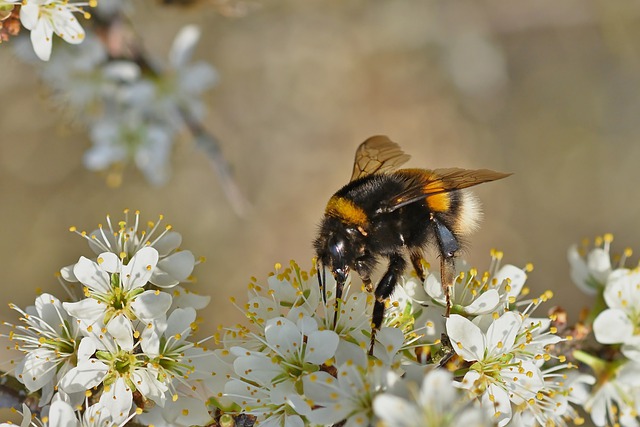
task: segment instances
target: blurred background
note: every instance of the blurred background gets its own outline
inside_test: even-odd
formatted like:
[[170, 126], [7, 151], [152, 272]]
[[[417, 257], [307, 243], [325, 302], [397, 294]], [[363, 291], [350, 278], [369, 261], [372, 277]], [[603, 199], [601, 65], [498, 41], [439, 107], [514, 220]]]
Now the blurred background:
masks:
[[[311, 245], [327, 200], [350, 176], [355, 147], [372, 134], [386, 134], [412, 156], [410, 167], [437, 168], [447, 167], [486, 168], [515, 173], [507, 179], [479, 186], [475, 191], [483, 203], [485, 216], [464, 257], [481, 270], [488, 268], [491, 247], [505, 251], [504, 263], [535, 265], [528, 282], [534, 293], [554, 290], [554, 303], [570, 311], [572, 321], [589, 300], [570, 281], [566, 252], [570, 245], [609, 231], [615, 234], [614, 250], [630, 246], [640, 252], [640, 203], [633, 190], [640, 180], [640, 2], [617, 0], [514, 1], [510, 0], [322, 0], [276, 0], [256, 2], [244, 17], [223, 17], [205, 0], [190, 7], [168, 7], [149, 0], [137, 1], [135, 19], [148, 51], [164, 59], [174, 36], [184, 23], [197, 23], [204, 32], [194, 58], [210, 61], [219, 70], [219, 84], [207, 94], [206, 128], [217, 136], [238, 185], [251, 206], [242, 218], [229, 205], [206, 156], [185, 136], [173, 153], [171, 180], [163, 187], [151, 187], [135, 169], [126, 170], [121, 188], [107, 187], [104, 175], [85, 170], [81, 157], [90, 144], [86, 132], [47, 97], [48, 93], [32, 68], [14, 57], [10, 42], [0, 46], [0, 92], [5, 99], [0, 116], [0, 258], [3, 272], [3, 300], [24, 307], [33, 303], [37, 289], [63, 296], [53, 273], [90, 252], [85, 241], [67, 230], [72, 225], [90, 232], [109, 213], [117, 222], [124, 208], [141, 210], [143, 220], [156, 220], [160, 213], [183, 237], [183, 247], [208, 260], [196, 268], [195, 291], [214, 296], [201, 331], [242, 320], [241, 315], [228, 301], [232, 295], [242, 301], [251, 275], [263, 281], [277, 261], [286, 265], [291, 258], [308, 268], [313, 254]], [[0, 309], [2, 319], [16, 319], [5, 303]]]

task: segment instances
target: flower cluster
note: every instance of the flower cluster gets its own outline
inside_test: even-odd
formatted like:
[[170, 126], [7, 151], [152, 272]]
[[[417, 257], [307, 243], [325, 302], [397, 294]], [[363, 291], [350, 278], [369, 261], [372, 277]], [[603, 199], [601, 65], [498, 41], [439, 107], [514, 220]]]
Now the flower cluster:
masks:
[[[626, 248], [619, 257], [611, 253], [612, 234], [606, 234], [595, 239], [594, 247], [589, 249], [588, 242], [584, 242], [580, 250], [576, 245], [570, 249], [568, 255], [572, 268], [572, 277], [577, 286], [585, 292], [596, 297], [596, 302], [580, 326], [572, 332], [579, 339], [579, 343], [588, 342], [588, 346], [573, 345], [572, 357], [591, 369], [590, 373], [581, 375], [578, 381], [579, 395], [579, 402], [590, 415], [596, 426], [617, 425], [625, 427], [636, 426], [640, 423], [640, 386], [640, 336], [638, 332], [640, 307], [639, 291], [640, 287], [640, 274], [638, 267], [631, 269], [625, 266], [627, 260], [632, 254], [632, 249]], [[592, 331], [595, 344], [587, 341], [592, 335], [585, 336], [585, 331]]]
[[[500, 266], [502, 254], [494, 250], [491, 268], [481, 276], [474, 268], [461, 268], [453, 286], [451, 317], [444, 318], [445, 302], [438, 272], [428, 272], [423, 283], [413, 273], [404, 276], [388, 304], [384, 323], [370, 352], [372, 297], [354, 276], [346, 285], [343, 297], [339, 301], [332, 298], [334, 286], [330, 272], [326, 271], [328, 302], [323, 301], [318, 284], [317, 271], [305, 272], [293, 261], [288, 269], [276, 264], [276, 272], [264, 283], [253, 280], [249, 287], [248, 303], [240, 308], [248, 319], [249, 324], [223, 328], [217, 337], [223, 348], [217, 351], [224, 368], [217, 390], [219, 406], [226, 411], [239, 411], [256, 415], [259, 425], [331, 425], [343, 422], [347, 425], [364, 426], [380, 423], [388, 425], [455, 425], [463, 419], [478, 425], [504, 425], [513, 420], [532, 420], [542, 425], [553, 423], [563, 425], [567, 419], [578, 419], [574, 409], [569, 406], [570, 390], [562, 385], [570, 365], [550, 351], [561, 341], [550, 318], [533, 318], [533, 310], [550, 298], [550, 291], [534, 299], [524, 299], [529, 290], [524, 286], [530, 266], [522, 269], [512, 265]], [[442, 384], [438, 389], [439, 396], [427, 388], [433, 383]], [[412, 415], [400, 422], [399, 409]], [[455, 371], [454, 375], [447, 373], [445, 367]]]
[[[200, 29], [190, 24], [178, 32], [170, 51], [166, 66], [160, 67], [159, 62], [140, 57], [124, 57], [111, 51], [96, 34], [87, 34], [85, 42], [72, 50], [62, 49], [46, 63], [40, 65], [25, 48], [19, 51], [22, 57], [38, 66], [43, 79], [53, 88], [53, 95], [67, 109], [73, 112], [74, 118], [87, 127], [92, 144], [84, 156], [84, 164], [89, 170], [108, 172], [107, 183], [112, 186], [120, 186], [125, 165], [134, 164], [153, 185], [160, 185], [166, 182], [170, 175], [170, 161], [173, 145], [179, 133], [203, 119], [205, 108], [201, 100], [202, 94], [216, 83], [217, 73], [210, 64], [203, 62], [190, 62], [200, 36]], [[100, 17], [107, 12], [98, 6], [96, 13]]]
[[[171, 176], [171, 158], [175, 144], [181, 135], [187, 133], [210, 160], [219, 177], [224, 191], [236, 212], [243, 214], [246, 203], [231, 176], [230, 168], [223, 156], [217, 140], [204, 125], [205, 107], [202, 95], [217, 83], [217, 72], [210, 63], [191, 60], [200, 37], [200, 29], [188, 24], [178, 31], [165, 61], [150, 55], [134, 23], [134, 2], [118, 0], [90, 0], [86, 2], [71, 0], [0, 0], [0, 43], [10, 39], [18, 57], [31, 64], [51, 90], [48, 92], [63, 114], [67, 114], [73, 121], [86, 129], [91, 145], [84, 154], [83, 162], [86, 169], [104, 174], [108, 186], [117, 187], [123, 183], [125, 171], [131, 166], [137, 168], [152, 185], [164, 185]], [[244, 0], [232, 0], [213, 6], [221, 13], [231, 14], [232, 5], [242, 5]], [[26, 37], [17, 37], [22, 26], [30, 31], [30, 43]], [[56, 44], [53, 56], [52, 47], [56, 38], [64, 39], [68, 44]], [[83, 27], [78, 20], [78, 14], [88, 20]], [[238, 8], [235, 14], [241, 14], [245, 8]]]
[[62, 301], [50, 294], [39, 295], [34, 305], [24, 310], [12, 306], [22, 317], [6, 336], [23, 355], [12, 372], [29, 392], [38, 392], [37, 417], [33, 418], [31, 408], [23, 406], [23, 425], [123, 425], [130, 421], [145, 425], [369, 426], [563, 426], [586, 422], [580, 415], [584, 410], [596, 425], [636, 426], [640, 407], [640, 361], [636, 291], [640, 282], [639, 270], [624, 268], [629, 249], [614, 269], [610, 253], [611, 235], [598, 240], [591, 252], [570, 248], [569, 257], [577, 284], [599, 296], [592, 313], [570, 328], [562, 308], [549, 309], [549, 316], [533, 315], [553, 296], [549, 290], [534, 298], [525, 283], [532, 266], [502, 265], [503, 253], [492, 250], [490, 267], [483, 274], [460, 261], [451, 292], [450, 316], [445, 318], [446, 304], [439, 273], [424, 263], [425, 280], [418, 279], [416, 272], [406, 272], [387, 303], [382, 327], [373, 335], [371, 320], [374, 298], [355, 274], [347, 278], [341, 298], [335, 298], [336, 284], [330, 271], [305, 270], [293, 261], [286, 268], [279, 264], [264, 282], [252, 277], [245, 304], [232, 301], [247, 319], [245, 323], [221, 326], [213, 336], [218, 347], [210, 350], [192, 336], [198, 325], [197, 312], [210, 301], [183, 288], [198, 261], [190, 251], [180, 250], [181, 236], [160, 220], [142, 225], [138, 212], [125, 212], [125, 218], [117, 223], [110, 218], [91, 233], [70, 229], [87, 240], [94, 254], [61, 269], [60, 280], [72, 300]]
[[176, 422], [186, 408], [190, 408], [190, 422], [204, 424], [211, 420], [204, 398], [197, 391], [208, 386], [211, 377], [208, 365], [214, 355], [191, 337], [197, 326], [196, 310], [206, 306], [210, 299], [190, 292], [179, 284], [189, 281], [197, 261], [191, 252], [179, 249], [182, 237], [170, 227], [149, 222], [146, 227], [140, 224], [139, 211], [131, 219], [125, 210], [125, 219], [114, 225], [108, 216], [106, 226], [89, 233], [71, 229], [86, 238], [96, 255], [91, 258], [81, 257], [76, 263], [61, 270], [61, 281], [73, 301], [63, 302], [51, 294], [41, 294], [32, 306], [25, 310], [12, 306], [21, 316], [21, 323], [12, 326], [8, 337], [24, 355], [15, 365], [14, 375], [31, 392], [40, 392], [39, 407], [45, 413], [74, 418], [73, 410], [67, 409], [85, 405], [84, 417], [93, 412], [110, 420], [108, 424], [123, 424], [136, 415], [141, 419], [159, 417], [167, 422]]

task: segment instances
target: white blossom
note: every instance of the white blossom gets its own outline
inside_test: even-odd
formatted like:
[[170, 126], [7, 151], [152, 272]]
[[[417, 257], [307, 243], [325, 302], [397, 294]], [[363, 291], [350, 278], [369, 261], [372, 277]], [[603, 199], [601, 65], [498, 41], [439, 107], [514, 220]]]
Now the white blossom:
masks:
[[138, 251], [125, 266], [111, 251], [98, 255], [97, 263], [82, 256], [74, 268], [74, 275], [85, 287], [86, 298], [77, 302], [62, 304], [70, 314], [79, 319], [88, 327], [96, 323], [105, 325], [106, 329], [118, 342], [122, 347], [128, 350], [134, 349], [133, 330], [139, 326], [143, 327], [143, 337], [155, 333], [154, 329], [146, 326], [157, 324], [162, 325], [166, 320], [166, 313], [171, 304], [171, 296], [164, 292], [144, 289], [154, 269], [158, 259], [158, 251], [152, 247], [145, 247]]
[[20, 19], [23, 26], [31, 31], [31, 40], [35, 53], [41, 60], [48, 61], [51, 55], [52, 45], [52, 37], [54, 33], [67, 42], [73, 44], [77, 44], [83, 41], [85, 34], [84, 30], [74, 15], [75, 12], [85, 14], [81, 6], [86, 6], [90, 3], [77, 3], [61, 0], [23, 0], [20, 11]]
[[568, 258], [571, 269], [570, 272], [573, 282], [584, 292], [590, 295], [594, 295], [602, 291], [606, 284], [611, 273], [617, 268], [624, 267], [625, 262], [632, 252], [629, 248], [625, 249], [618, 263], [617, 267], [613, 265], [611, 250], [612, 234], [608, 233], [601, 237], [596, 238], [594, 247], [590, 249], [588, 241], [584, 241], [581, 246], [573, 245], [568, 249]]
[[454, 426], [477, 427], [494, 425], [483, 410], [471, 403], [466, 395], [460, 392], [454, 385], [452, 374], [444, 369], [433, 369], [424, 376], [419, 390], [417, 384], [404, 380], [403, 388], [398, 387], [403, 380], [399, 380], [394, 386], [394, 391], [390, 390], [377, 395], [373, 403], [374, 412], [381, 421], [383, 426], [394, 427], [441, 427]]
[[622, 351], [624, 355], [640, 363], [640, 335], [638, 331], [640, 327], [640, 270], [619, 269], [612, 272], [609, 276], [603, 295], [608, 308], [599, 313], [593, 323], [593, 329], [596, 340], [603, 344], [622, 344]]
[[[158, 254], [158, 259], [151, 272], [149, 282], [161, 288], [172, 288], [182, 282], [188, 281], [196, 263], [194, 255], [189, 250], [179, 250], [183, 237], [169, 226], [160, 227], [164, 216], [160, 216], [157, 222], [148, 222], [141, 224], [139, 211], [134, 211], [134, 218], [130, 219], [128, 208], [123, 220], [117, 222], [115, 227], [111, 218], [108, 214], [106, 218], [107, 227], [100, 224], [98, 228], [90, 233], [77, 231], [76, 226], [70, 229], [88, 240], [90, 248], [98, 255], [105, 252], [110, 252], [114, 254], [124, 262], [128, 263], [138, 251], [149, 246], [157, 250]], [[62, 268], [61, 273], [64, 279], [71, 282], [78, 280], [74, 273], [75, 264]]]
[[36, 298], [35, 305], [23, 311], [11, 303], [10, 306], [21, 314], [21, 319], [24, 325], [11, 325], [5, 322], [4, 324], [11, 326], [13, 330], [9, 337], [25, 355], [16, 366], [15, 371], [16, 378], [24, 384], [30, 392], [41, 390], [40, 406], [48, 403], [52, 397], [59, 380], [75, 365], [76, 352], [81, 338], [77, 323], [66, 311], [59, 300], [55, 296], [45, 293]]
[[447, 332], [456, 353], [472, 364], [460, 383], [462, 387], [481, 397], [482, 405], [494, 418], [500, 427], [508, 423], [512, 415], [512, 403], [518, 405], [533, 398], [544, 385], [543, 375], [535, 362], [535, 355], [526, 356], [520, 352], [522, 319], [521, 315], [513, 312], [507, 312], [494, 321], [485, 332], [469, 320], [459, 315], [452, 315], [447, 321]]

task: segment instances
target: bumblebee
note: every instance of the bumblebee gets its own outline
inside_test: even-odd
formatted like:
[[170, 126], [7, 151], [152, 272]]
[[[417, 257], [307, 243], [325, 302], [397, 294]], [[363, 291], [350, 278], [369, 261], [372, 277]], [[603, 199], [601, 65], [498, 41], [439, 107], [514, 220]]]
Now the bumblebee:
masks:
[[[421, 263], [425, 250], [433, 246], [439, 252], [442, 284], [446, 299], [446, 317], [450, 316], [450, 287], [453, 283], [455, 271], [455, 256], [460, 251], [464, 238], [476, 228], [482, 215], [478, 200], [466, 188], [512, 175], [485, 169], [475, 170], [453, 168], [429, 170], [423, 169], [397, 169], [411, 158], [386, 136], [372, 136], [357, 148], [351, 181], [335, 193], [328, 201], [318, 235], [314, 242], [319, 280], [326, 303], [326, 277], [322, 276], [325, 265], [336, 279], [336, 308], [334, 318], [336, 323], [339, 303], [347, 277], [352, 270], [358, 273], [368, 291], [375, 294], [373, 314], [370, 353], [373, 349], [376, 331], [380, 329], [384, 316], [385, 304], [408, 266], [407, 256], [420, 279], [425, 280], [425, 273]], [[374, 288], [371, 282], [371, 274], [382, 258], [388, 261], [387, 270]]]

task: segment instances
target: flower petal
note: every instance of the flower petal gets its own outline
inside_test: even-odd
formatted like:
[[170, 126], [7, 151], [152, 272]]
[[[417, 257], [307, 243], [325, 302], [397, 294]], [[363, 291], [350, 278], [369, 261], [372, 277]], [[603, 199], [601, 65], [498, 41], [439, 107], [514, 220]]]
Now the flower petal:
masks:
[[49, 426], [64, 427], [77, 427], [79, 423], [76, 417], [74, 409], [72, 408], [70, 404], [61, 400], [57, 400], [51, 404], [48, 415], [49, 421]]
[[177, 252], [160, 260], [157, 265], [150, 280], [154, 284], [160, 287], [172, 287], [188, 278], [191, 274], [195, 265], [195, 258], [191, 251], [183, 251]]
[[147, 284], [157, 264], [159, 255], [156, 249], [148, 246], [141, 249], [133, 256], [128, 264], [122, 267], [121, 281], [125, 290], [129, 290], [141, 287]]
[[128, 416], [133, 402], [132, 395], [132, 390], [126, 385], [125, 380], [120, 376], [114, 383], [104, 389], [99, 401], [102, 406], [108, 409], [112, 416], [114, 424], [121, 424]]
[[172, 303], [172, 297], [168, 293], [150, 290], [148, 290], [137, 296], [131, 304], [131, 308], [138, 318], [146, 322], [160, 318], [165, 315]]
[[513, 312], [505, 312], [502, 316], [494, 321], [489, 327], [486, 334], [487, 344], [487, 349], [494, 354], [499, 354], [505, 351], [510, 351], [514, 343], [522, 322], [520, 315]]
[[130, 320], [125, 315], [121, 313], [111, 319], [106, 326], [108, 332], [110, 333], [121, 348], [126, 351], [133, 351], [133, 327]]
[[31, 31], [30, 37], [34, 51], [39, 58], [44, 61], [49, 61], [52, 49], [52, 44], [53, 28], [48, 20], [39, 18], [35, 26]]
[[334, 331], [326, 330], [314, 332], [308, 335], [305, 356], [305, 361], [314, 364], [321, 365], [334, 356], [339, 342], [339, 337]]
[[102, 269], [99, 264], [85, 257], [80, 257], [79, 261], [74, 265], [73, 271], [76, 278], [84, 285], [90, 289], [102, 293], [108, 293], [111, 289], [110, 277], [109, 273]]
[[484, 314], [492, 312], [500, 303], [500, 299], [498, 291], [494, 289], [490, 289], [485, 292], [481, 294], [470, 304], [465, 307], [464, 310], [467, 314], [474, 315]]
[[89, 324], [92, 324], [98, 321], [101, 321], [106, 311], [106, 305], [92, 298], [86, 298], [77, 302], [64, 302], [62, 303], [65, 310], [72, 316], [84, 321]]
[[501, 283], [505, 280], [509, 279], [509, 284], [510, 288], [506, 295], [511, 296], [518, 296], [523, 288], [527, 278], [527, 276], [524, 270], [511, 264], [503, 265], [495, 275], [495, 279], [497, 279], [497, 283]]
[[482, 360], [484, 356], [485, 346], [485, 337], [477, 326], [467, 319], [457, 314], [453, 314], [446, 320], [446, 327], [447, 333], [457, 354], [467, 361], [471, 361]]
[[198, 26], [194, 25], [186, 25], [179, 31], [175, 38], [169, 54], [169, 59], [173, 68], [179, 68], [185, 65], [190, 59], [194, 49], [200, 37], [200, 30]]
[[632, 337], [634, 328], [633, 324], [625, 312], [619, 309], [606, 309], [597, 316], [593, 323], [593, 329], [596, 340], [600, 343], [605, 344], [612, 344], [623, 343]]

